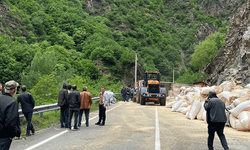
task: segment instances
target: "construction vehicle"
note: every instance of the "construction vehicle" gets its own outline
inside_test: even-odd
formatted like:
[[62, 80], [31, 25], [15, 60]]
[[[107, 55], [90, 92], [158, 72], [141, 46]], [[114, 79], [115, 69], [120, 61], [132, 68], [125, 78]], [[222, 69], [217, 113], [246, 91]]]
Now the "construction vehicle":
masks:
[[160, 80], [160, 72], [150, 72], [146, 71], [144, 74], [144, 78], [143, 82], [139, 82], [138, 91], [138, 101], [141, 105], [145, 105], [147, 101], [148, 102], [153, 102], [156, 104], [160, 104], [161, 106], [165, 106], [166, 100], [166, 89], [165, 87], [161, 87]]

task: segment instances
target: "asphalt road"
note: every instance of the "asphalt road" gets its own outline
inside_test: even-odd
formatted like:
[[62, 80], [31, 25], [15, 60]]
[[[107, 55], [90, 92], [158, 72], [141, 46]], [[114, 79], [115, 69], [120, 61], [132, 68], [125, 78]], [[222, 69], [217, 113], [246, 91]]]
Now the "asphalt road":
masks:
[[[138, 150], [161, 150], [206, 150], [207, 148], [206, 144], [207, 138], [207, 126], [205, 122], [197, 120], [188, 120], [181, 113], [171, 112], [170, 109], [163, 106], [152, 105], [148, 104], [144, 106], [131, 102], [120, 102], [107, 108], [107, 120], [105, 126], [98, 126], [94, 125], [98, 118], [98, 111], [90, 113], [90, 126], [88, 127], [83, 126], [77, 131], [71, 131], [66, 129], [62, 129], [59, 125], [36, 132], [36, 134], [29, 137], [25, 140], [14, 140], [10, 149], [13, 150], [33, 150], [31, 149], [40, 150]], [[226, 127], [225, 130], [225, 135], [227, 139], [230, 150], [250, 150], [250, 132], [242, 132]], [[217, 135], [214, 142], [215, 150], [223, 150]]]

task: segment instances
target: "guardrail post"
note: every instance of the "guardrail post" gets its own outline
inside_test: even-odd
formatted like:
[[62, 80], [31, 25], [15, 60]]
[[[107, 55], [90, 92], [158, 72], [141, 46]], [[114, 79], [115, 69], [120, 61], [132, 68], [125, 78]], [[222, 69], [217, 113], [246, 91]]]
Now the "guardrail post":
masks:
[[43, 118], [43, 113], [41, 112], [40, 114], [40, 118]]
[[55, 113], [57, 113], [57, 110], [55, 110]]

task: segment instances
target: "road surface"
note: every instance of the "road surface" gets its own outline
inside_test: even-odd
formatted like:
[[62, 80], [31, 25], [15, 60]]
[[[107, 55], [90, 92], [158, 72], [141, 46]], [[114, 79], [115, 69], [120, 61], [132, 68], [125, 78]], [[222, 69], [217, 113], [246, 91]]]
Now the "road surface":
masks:
[[[89, 127], [82, 126], [78, 131], [73, 131], [61, 128], [59, 125], [36, 132], [36, 134], [29, 137], [25, 140], [14, 140], [10, 149], [13, 150], [87, 150], [158, 150], [203, 150], [207, 149], [207, 124], [203, 121], [186, 119], [183, 114], [169, 111], [171, 110], [163, 106], [149, 104], [142, 106], [136, 103], [129, 101], [131, 102], [119, 102], [107, 109], [107, 120], [105, 126], [98, 126], [94, 125], [98, 120], [98, 111], [90, 113], [90, 123]], [[225, 135], [227, 139], [230, 150], [250, 150], [250, 132], [240, 132], [226, 126], [225, 131]], [[214, 143], [215, 150], [223, 150], [223, 149], [217, 136], [216, 135]]]

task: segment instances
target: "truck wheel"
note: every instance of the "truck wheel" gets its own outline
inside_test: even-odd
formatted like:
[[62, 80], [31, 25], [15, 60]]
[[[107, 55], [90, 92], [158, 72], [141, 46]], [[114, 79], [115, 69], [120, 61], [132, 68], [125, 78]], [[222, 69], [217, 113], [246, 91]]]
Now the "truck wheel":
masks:
[[160, 106], [165, 106], [166, 102], [166, 100], [165, 99], [161, 99], [160, 104]]

